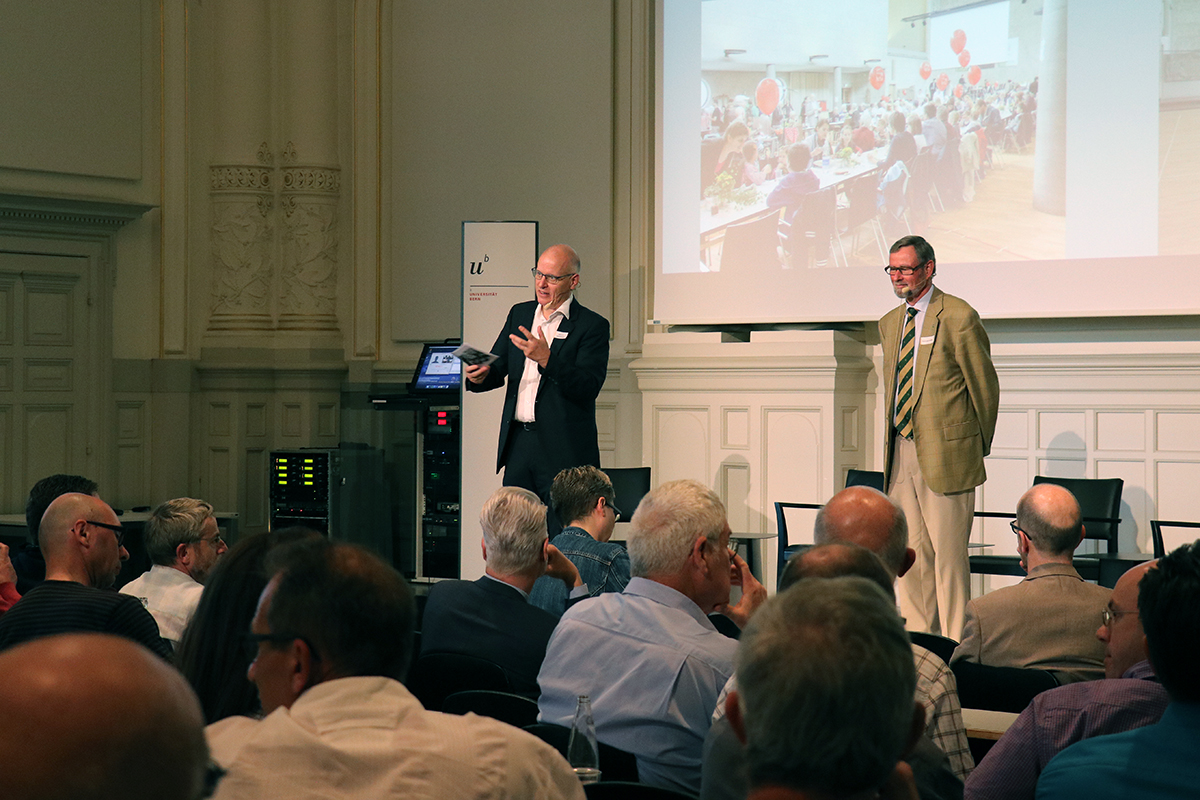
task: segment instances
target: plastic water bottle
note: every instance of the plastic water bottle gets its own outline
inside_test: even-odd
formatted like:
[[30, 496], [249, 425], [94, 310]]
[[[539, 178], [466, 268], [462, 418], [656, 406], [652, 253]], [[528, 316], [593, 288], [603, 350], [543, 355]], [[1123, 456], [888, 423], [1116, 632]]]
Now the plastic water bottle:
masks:
[[600, 780], [601, 772], [599, 768], [598, 749], [596, 741], [595, 728], [590, 702], [589, 695], [579, 695], [568, 743], [568, 761], [583, 785], [595, 783]]

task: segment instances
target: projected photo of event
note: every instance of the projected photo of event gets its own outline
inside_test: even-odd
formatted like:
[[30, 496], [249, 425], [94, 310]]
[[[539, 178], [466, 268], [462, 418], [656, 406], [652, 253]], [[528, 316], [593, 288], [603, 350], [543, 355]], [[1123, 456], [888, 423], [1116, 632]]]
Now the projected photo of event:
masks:
[[1177, 256], [1200, 252], [1193, 226], [1200, 214], [1200, 6], [1196, 0], [1111, 4], [1140, 17], [1127, 41], [1093, 39], [1087, 25], [1068, 19], [1066, 0], [998, 0], [975, 2], [924, 0], [710, 0], [699, 4], [699, 262], [677, 267], [677, 272], [776, 271], [875, 267], [887, 263], [887, 245], [907, 232], [936, 241], [940, 263], [1047, 261], [1112, 256]]

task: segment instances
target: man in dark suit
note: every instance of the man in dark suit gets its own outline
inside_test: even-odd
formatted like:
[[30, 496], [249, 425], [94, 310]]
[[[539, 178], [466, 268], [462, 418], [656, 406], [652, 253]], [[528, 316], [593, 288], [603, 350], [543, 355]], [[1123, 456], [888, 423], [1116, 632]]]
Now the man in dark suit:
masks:
[[533, 490], [547, 506], [553, 478], [564, 469], [585, 465], [600, 466], [594, 403], [606, 377], [610, 328], [606, 319], [577, 303], [572, 294], [580, 281], [580, 261], [574, 250], [566, 245], [553, 245], [542, 253], [533, 272], [536, 300], [514, 305], [491, 352], [499, 358], [489, 366], [466, 366], [466, 390], [476, 392], [489, 391], [507, 383], [505, 403], [500, 427], [497, 470], [504, 468], [503, 484]]
[[562, 580], [568, 589], [568, 606], [589, 594], [575, 565], [548, 541], [545, 518], [546, 508], [532, 492], [518, 487], [502, 487], [486, 501], [480, 515], [486, 568], [484, 577], [474, 581], [441, 581], [431, 588], [422, 622], [422, 653], [449, 652], [479, 657], [499, 664], [508, 675], [514, 692], [535, 699], [539, 696], [537, 676], [558, 617], [529, 603], [529, 594], [535, 581], [543, 575]]
[[909, 235], [891, 245], [888, 271], [895, 294], [905, 302], [880, 319], [885, 405], [885, 479], [889, 495], [904, 509], [917, 562], [898, 584], [900, 608], [910, 629], [939, 633], [960, 640], [969, 596], [969, 562], [966, 548], [973, 520], [975, 488], [987, 479], [983, 460], [989, 453], [998, 415], [999, 383], [990, 355], [990, 342], [977, 313], [969, 304], [932, 286], [937, 263], [932, 246], [921, 237]]

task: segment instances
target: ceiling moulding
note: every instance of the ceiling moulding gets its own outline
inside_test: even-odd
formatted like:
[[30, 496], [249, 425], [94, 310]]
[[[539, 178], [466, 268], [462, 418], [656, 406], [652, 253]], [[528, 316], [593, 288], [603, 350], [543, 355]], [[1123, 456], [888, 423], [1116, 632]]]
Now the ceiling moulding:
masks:
[[140, 217], [157, 206], [102, 199], [93, 199], [7, 194], [0, 194], [0, 227], [39, 227], [50, 226], [76, 229], [87, 228], [114, 230]]

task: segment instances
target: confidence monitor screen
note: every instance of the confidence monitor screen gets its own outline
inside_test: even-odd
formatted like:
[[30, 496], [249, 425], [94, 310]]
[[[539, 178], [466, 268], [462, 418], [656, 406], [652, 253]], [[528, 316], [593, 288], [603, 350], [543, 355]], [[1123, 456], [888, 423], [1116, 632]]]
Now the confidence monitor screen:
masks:
[[425, 344], [418, 368], [410, 385], [410, 391], [415, 393], [426, 392], [457, 392], [461, 384], [461, 362], [453, 353], [457, 346], [452, 344]]
[[[908, 232], [923, 235], [937, 250], [937, 286], [964, 298], [987, 318], [1083, 317], [1200, 313], [1200, 157], [1200, 20], [1172, 0], [1091, 0], [1082, 4], [1051, 0], [930, 3], [907, 0], [664, 0], [659, 103], [658, 261], [654, 289], [654, 319], [666, 323], [834, 322], [876, 319], [897, 301], [882, 270], [890, 243]], [[810, 157], [788, 164], [792, 145], [804, 145]], [[897, 114], [906, 140], [892, 150]], [[927, 105], [948, 119], [929, 123]], [[887, 175], [894, 160], [904, 161], [906, 170]]]

